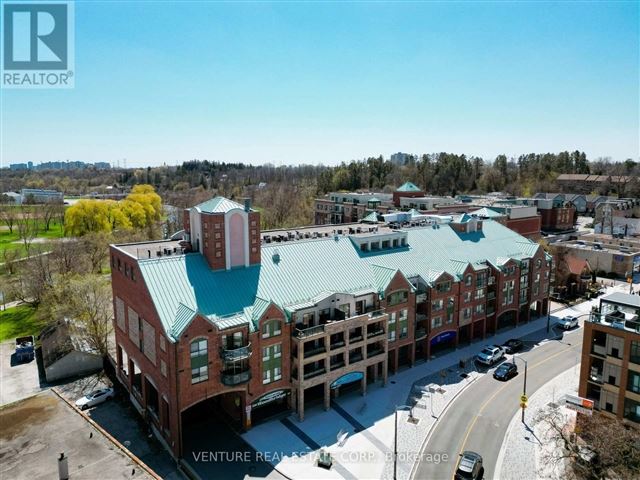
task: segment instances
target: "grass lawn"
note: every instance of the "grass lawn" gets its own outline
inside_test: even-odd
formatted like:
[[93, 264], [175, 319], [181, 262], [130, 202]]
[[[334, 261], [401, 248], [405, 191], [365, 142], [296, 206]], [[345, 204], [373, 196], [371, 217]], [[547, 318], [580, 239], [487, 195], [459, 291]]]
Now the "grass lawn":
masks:
[[[17, 229], [14, 225], [13, 232], [11, 232], [7, 229], [0, 230], [0, 250], [18, 250], [21, 258], [27, 255], [23, 244], [20, 240]], [[64, 225], [51, 221], [49, 231], [44, 231], [44, 224], [42, 223], [36, 236], [36, 239], [40, 238], [48, 240], [51, 240], [64, 237], [63, 226]], [[31, 248], [42, 245], [41, 241], [35, 241], [31, 243]], [[0, 263], [4, 260], [0, 259]]]
[[5, 311], [0, 312], [0, 341], [4, 341], [13, 339], [17, 337], [28, 335], [38, 335], [41, 329], [45, 326], [45, 322], [41, 321], [36, 318], [36, 308], [26, 305], [19, 306], [10, 308]]

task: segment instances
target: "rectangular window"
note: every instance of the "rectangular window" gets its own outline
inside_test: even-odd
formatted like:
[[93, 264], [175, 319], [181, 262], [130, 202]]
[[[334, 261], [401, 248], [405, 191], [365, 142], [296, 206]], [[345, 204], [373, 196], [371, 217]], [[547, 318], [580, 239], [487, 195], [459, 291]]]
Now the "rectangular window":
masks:
[[443, 299], [437, 299], [439, 300], [434, 300], [432, 303], [432, 311], [436, 312], [442, 310], [444, 307], [444, 303]]
[[437, 317], [432, 318], [431, 325], [432, 329], [434, 329], [438, 328], [442, 326], [442, 317], [439, 316]]
[[280, 367], [275, 367], [274, 370], [274, 381], [277, 381], [281, 379], [282, 378], [281, 369]]
[[465, 285], [467, 286], [471, 286], [473, 281], [473, 279], [472, 275], [467, 275], [465, 279]]
[[269, 370], [264, 370], [263, 373], [263, 384], [267, 384], [271, 382], [271, 371]]
[[271, 347], [263, 347], [263, 355], [262, 357], [263, 361], [268, 361], [271, 357]]
[[475, 298], [478, 299], [480, 299], [484, 297], [485, 295], [485, 293], [483, 289], [477, 289], [476, 292]]
[[445, 282], [443, 282], [436, 285], [436, 291], [440, 293], [449, 292], [451, 289], [451, 282], [449, 281]]
[[464, 293], [464, 299], [463, 299], [465, 303], [467, 303], [471, 301], [471, 292], [468, 291]]
[[627, 389], [635, 393], [640, 393], [640, 373], [637, 373], [631, 370], [629, 370], [628, 382]]
[[197, 339], [192, 341], [190, 345], [191, 368], [192, 374], [192, 384], [199, 383], [208, 380], [208, 362], [207, 339]]

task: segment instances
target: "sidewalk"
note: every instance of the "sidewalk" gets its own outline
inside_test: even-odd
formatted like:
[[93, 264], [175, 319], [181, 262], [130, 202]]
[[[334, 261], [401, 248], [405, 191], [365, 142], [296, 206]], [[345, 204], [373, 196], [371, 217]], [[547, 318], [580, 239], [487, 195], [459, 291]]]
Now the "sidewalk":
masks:
[[[373, 479], [393, 477], [394, 416], [395, 406], [414, 405], [412, 415], [416, 421], [410, 422], [408, 411], [398, 411], [398, 455], [397, 478], [402, 479], [410, 478], [412, 466], [419, 460], [421, 448], [440, 415], [462, 390], [481, 375], [469, 366], [462, 372], [457, 362], [473, 357], [485, 343], [501, 344], [510, 338], [519, 337], [536, 344], [556, 336], [555, 331], [546, 332], [546, 315], [514, 329], [509, 329], [485, 340], [462, 347], [450, 353], [390, 376], [387, 386], [369, 384], [366, 397], [354, 392], [332, 401], [332, 408], [325, 412], [321, 406], [307, 408], [304, 422], [299, 422], [294, 414], [281, 421], [271, 421], [255, 427], [242, 436], [281, 473], [290, 478], [332, 478]], [[330, 471], [317, 467], [316, 462], [321, 449], [332, 454], [333, 466]], [[430, 384], [441, 385], [443, 390], [433, 393], [424, 390]], [[552, 315], [552, 324], [567, 311]], [[589, 310], [591, 305], [580, 305], [581, 309]]]
[[[526, 414], [527, 424], [522, 424], [520, 411], [515, 415], [511, 421], [496, 463], [495, 479], [504, 480], [536, 480], [540, 478], [559, 479], [566, 478], [561, 465], [551, 465], [544, 459], [546, 448], [555, 445], [547, 439], [548, 431], [541, 425], [534, 422], [535, 416], [551, 403], [557, 403], [566, 394], [577, 394], [579, 378], [579, 363], [555, 378], [546, 384], [530, 397]], [[560, 406], [566, 414], [568, 423], [575, 416], [575, 412]]]

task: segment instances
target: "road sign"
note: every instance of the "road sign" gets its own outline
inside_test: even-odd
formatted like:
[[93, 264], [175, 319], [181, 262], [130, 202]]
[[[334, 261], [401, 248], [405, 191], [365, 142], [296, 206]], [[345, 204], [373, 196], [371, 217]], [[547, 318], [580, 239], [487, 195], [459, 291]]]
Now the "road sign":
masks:
[[520, 405], [521, 408], [523, 409], [527, 408], [527, 403], [525, 402], [521, 402]]
[[594, 406], [594, 401], [589, 399], [584, 398], [574, 395], [565, 395], [565, 406], [568, 408], [587, 415], [592, 415], [593, 410]]
[[522, 394], [520, 397], [520, 402], [523, 403], [527, 403], [528, 399], [528, 398], [526, 394]]

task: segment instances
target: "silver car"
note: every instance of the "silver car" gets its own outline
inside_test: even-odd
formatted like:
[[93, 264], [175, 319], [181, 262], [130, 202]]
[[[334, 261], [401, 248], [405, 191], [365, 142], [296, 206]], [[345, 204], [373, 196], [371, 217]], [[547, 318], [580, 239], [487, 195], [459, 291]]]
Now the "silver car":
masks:
[[108, 399], [114, 397], [114, 392], [113, 388], [103, 388], [91, 392], [82, 397], [75, 402], [75, 406], [83, 410], [104, 402]]
[[572, 328], [577, 327], [579, 323], [578, 318], [575, 316], [564, 316], [558, 323], [558, 325], [566, 330], [568, 330]]

